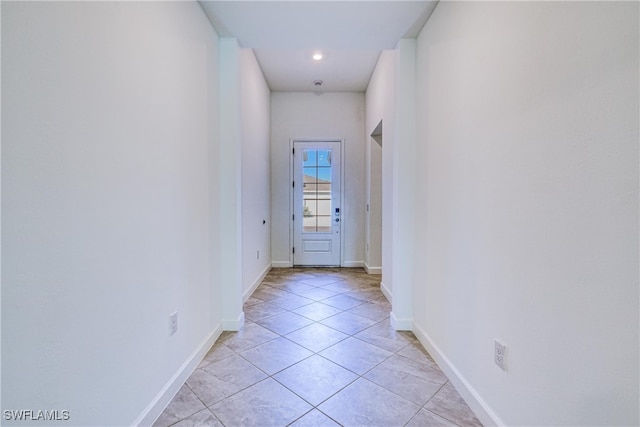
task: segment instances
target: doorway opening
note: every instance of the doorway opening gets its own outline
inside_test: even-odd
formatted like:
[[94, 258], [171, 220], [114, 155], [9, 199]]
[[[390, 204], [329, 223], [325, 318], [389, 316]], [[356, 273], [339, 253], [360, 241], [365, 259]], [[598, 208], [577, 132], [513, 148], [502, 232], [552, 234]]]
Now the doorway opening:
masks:
[[383, 138], [382, 134], [383, 124], [382, 119], [371, 134], [366, 156], [367, 166], [366, 195], [367, 193], [365, 233], [365, 270], [370, 274], [382, 274], [382, 150]]

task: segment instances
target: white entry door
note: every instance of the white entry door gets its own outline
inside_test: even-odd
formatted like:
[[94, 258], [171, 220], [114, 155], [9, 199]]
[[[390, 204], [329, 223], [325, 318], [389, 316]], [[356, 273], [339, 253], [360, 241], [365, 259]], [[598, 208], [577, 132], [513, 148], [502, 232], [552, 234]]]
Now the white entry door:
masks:
[[341, 142], [304, 142], [294, 141], [293, 158], [293, 174], [294, 180], [292, 188], [294, 194], [293, 223], [294, 233], [293, 264], [301, 266], [340, 266], [341, 252], [341, 160]]

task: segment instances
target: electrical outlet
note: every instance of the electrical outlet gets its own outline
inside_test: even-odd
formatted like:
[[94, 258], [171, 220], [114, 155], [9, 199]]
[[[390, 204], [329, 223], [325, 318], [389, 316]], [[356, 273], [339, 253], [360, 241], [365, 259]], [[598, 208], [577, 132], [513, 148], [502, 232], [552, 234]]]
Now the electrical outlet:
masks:
[[506, 359], [507, 353], [507, 346], [501, 343], [497, 339], [494, 342], [494, 359], [495, 363], [498, 367], [504, 371], [507, 371]]
[[177, 311], [173, 313], [172, 313], [169, 318], [169, 334], [170, 336], [176, 333], [178, 329], [178, 312]]

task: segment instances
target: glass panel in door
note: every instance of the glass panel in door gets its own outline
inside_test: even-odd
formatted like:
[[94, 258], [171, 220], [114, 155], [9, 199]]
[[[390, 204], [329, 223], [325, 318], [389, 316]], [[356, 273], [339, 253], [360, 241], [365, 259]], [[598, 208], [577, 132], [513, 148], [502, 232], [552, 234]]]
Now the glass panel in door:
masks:
[[303, 195], [302, 199], [303, 219], [303, 233], [332, 233], [332, 217], [331, 213], [332, 199], [332, 176], [331, 151], [327, 150], [308, 149], [304, 149], [303, 154]]

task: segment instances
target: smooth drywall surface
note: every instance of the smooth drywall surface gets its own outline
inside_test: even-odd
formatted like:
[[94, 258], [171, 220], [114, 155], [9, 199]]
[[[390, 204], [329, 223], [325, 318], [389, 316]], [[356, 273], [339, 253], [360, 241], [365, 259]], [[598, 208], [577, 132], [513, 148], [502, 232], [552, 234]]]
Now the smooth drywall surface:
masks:
[[342, 207], [344, 250], [342, 255], [343, 261], [347, 266], [362, 266], [364, 257], [365, 179], [364, 106], [364, 93], [321, 93], [273, 92], [271, 96], [271, 158], [272, 164], [271, 189], [272, 217], [271, 244], [274, 266], [287, 266], [291, 259], [290, 234], [290, 190], [292, 183], [290, 176], [290, 139], [344, 139], [344, 195]]
[[[395, 75], [395, 50], [385, 50], [381, 54], [366, 91], [366, 118], [365, 135], [368, 139], [381, 121], [382, 123], [382, 138], [381, 161], [381, 217], [382, 229], [380, 237], [372, 233], [369, 241], [374, 242], [379, 238], [381, 247], [379, 253], [374, 253], [374, 248], [370, 248], [370, 256], [372, 260], [380, 259], [382, 269], [382, 285], [386, 295], [389, 296], [392, 288], [392, 273], [391, 246], [393, 223], [392, 198], [393, 168], [393, 147], [395, 139], [394, 115], [395, 95], [394, 89]], [[370, 179], [375, 182], [376, 178], [372, 169]], [[374, 159], [375, 152], [370, 156]], [[373, 217], [371, 223], [376, 223]]]
[[[211, 260], [219, 257], [210, 239], [217, 234], [217, 211], [211, 209], [218, 196], [210, 162], [218, 146], [218, 37], [198, 4], [191, 2], [2, 2], [2, 410], [69, 410], [69, 421], [47, 421], [46, 425], [132, 425], [181, 367], [220, 324], [219, 287], [212, 275]], [[169, 337], [169, 314], [178, 311], [178, 332]], [[26, 424], [3, 419], [3, 425]]]
[[222, 37], [220, 41], [220, 146], [219, 168], [220, 196], [219, 202], [220, 210], [220, 247], [221, 251], [219, 275], [221, 281], [224, 285], [222, 289], [222, 307], [223, 325], [225, 330], [239, 330], [244, 322], [243, 304], [242, 265], [242, 139], [241, 64], [241, 49], [236, 38]]
[[[441, 2], [418, 38], [418, 178], [415, 185], [416, 202], [415, 307], [416, 333], [463, 379], [494, 417], [507, 425], [639, 425], [639, 292], [638, 274], [639, 6], [637, 2]], [[507, 345], [507, 373], [494, 365], [494, 338]]]
[[410, 226], [420, 217], [415, 210], [415, 185], [418, 181], [416, 173], [417, 161], [416, 150], [416, 39], [402, 39], [397, 43], [395, 59], [395, 104], [394, 108], [395, 138], [393, 148], [393, 188], [392, 209], [393, 213], [392, 250], [393, 278], [391, 324], [397, 330], [413, 330], [413, 263], [411, 257], [414, 252], [415, 238], [414, 229]]
[[243, 48], [240, 53], [240, 68], [242, 163], [242, 257], [243, 292], [246, 295], [270, 266], [270, 195], [270, 90], [265, 80], [259, 65], [252, 50]]

